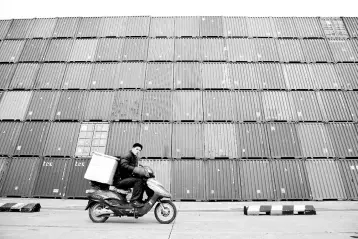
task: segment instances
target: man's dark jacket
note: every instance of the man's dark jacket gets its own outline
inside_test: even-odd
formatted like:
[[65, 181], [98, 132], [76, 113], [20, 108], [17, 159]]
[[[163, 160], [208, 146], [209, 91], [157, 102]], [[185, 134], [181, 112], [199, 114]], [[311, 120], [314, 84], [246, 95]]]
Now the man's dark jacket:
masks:
[[126, 155], [120, 158], [120, 161], [117, 167], [114, 178], [115, 181], [124, 179], [130, 177], [134, 177], [132, 176], [134, 168], [137, 167], [138, 163], [138, 157], [131, 152], [133, 151], [128, 151], [130, 152]]

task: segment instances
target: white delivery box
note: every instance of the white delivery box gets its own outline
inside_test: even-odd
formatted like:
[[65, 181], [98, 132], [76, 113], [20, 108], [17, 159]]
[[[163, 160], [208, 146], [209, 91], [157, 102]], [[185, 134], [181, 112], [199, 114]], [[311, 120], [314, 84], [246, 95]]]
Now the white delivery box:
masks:
[[112, 185], [113, 181], [113, 177], [117, 168], [118, 163], [118, 159], [114, 157], [103, 154], [94, 151], [91, 160], [84, 176], [84, 178], [89, 180], [107, 184]]

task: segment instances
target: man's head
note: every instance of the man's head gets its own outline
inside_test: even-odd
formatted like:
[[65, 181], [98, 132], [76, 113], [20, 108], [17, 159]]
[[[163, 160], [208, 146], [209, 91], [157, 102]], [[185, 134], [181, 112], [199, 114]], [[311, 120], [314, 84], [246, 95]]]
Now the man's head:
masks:
[[143, 146], [139, 143], [135, 143], [132, 147], [132, 148], [131, 150], [134, 155], [138, 155], [141, 150], [142, 150]]

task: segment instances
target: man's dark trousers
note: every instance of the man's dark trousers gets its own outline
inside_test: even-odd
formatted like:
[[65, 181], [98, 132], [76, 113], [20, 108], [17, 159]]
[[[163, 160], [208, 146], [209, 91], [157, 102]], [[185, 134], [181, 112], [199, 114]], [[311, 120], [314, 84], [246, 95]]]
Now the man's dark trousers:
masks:
[[118, 182], [115, 186], [116, 187], [120, 189], [126, 189], [133, 188], [132, 197], [131, 196], [131, 201], [140, 201], [143, 194], [144, 187], [145, 187], [143, 179], [134, 177], [128, 177], [130, 178], [126, 178]]

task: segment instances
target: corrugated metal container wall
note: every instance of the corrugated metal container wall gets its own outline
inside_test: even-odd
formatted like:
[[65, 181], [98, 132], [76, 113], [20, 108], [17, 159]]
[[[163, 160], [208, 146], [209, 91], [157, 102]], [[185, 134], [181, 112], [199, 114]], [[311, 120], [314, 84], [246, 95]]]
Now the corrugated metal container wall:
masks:
[[59, 61], [66, 62], [69, 58], [72, 48], [74, 41], [75, 40], [69, 39], [63, 39], [59, 40], [57, 39], [53, 39], [49, 44], [46, 55], [44, 60], [49, 62], [54, 61]]
[[0, 62], [17, 62], [19, 58], [23, 48], [25, 44], [25, 40], [6, 40], [0, 43], [3, 43], [1, 44], [0, 45]]
[[169, 123], [145, 123], [141, 125], [141, 129], [140, 140], [143, 145], [145, 145], [141, 153], [141, 157], [149, 158], [153, 157], [158, 158], [171, 158], [171, 147], [172, 129], [172, 125]]
[[279, 38], [283, 37], [282, 38], [286, 37], [295, 38], [299, 36], [294, 22], [294, 18], [286, 17], [274, 17], [273, 16], [272, 21], [273, 28], [275, 32], [273, 33]]
[[68, 175], [69, 165], [71, 158], [46, 158], [42, 160], [42, 165], [40, 166], [40, 170], [35, 188], [32, 196], [53, 197], [57, 198], [65, 196], [66, 186]]
[[295, 17], [297, 18], [293, 18], [295, 25], [300, 37], [302, 38], [317, 37], [324, 37], [324, 33], [320, 21], [318, 17]]
[[42, 18], [40, 19], [33, 19], [33, 25], [31, 30], [28, 35], [28, 38], [49, 38], [51, 37], [55, 26], [57, 21], [57, 18]]
[[32, 24], [33, 23], [32, 20], [34, 19], [14, 19], [12, 22], [12, 23], [9, 30], [6, 35], [6, 39], [22, 39], [27, 37], [30, 30], [31, 30]]
[[46, 144], [43, 155], [48, 156], [74, 156], [75, 150], [76, 145], [80, 127], [80, 123], [62, 122], [60, 123], [58, 122], [51, 123], [51, 124], [47, 140], [46, 139]]
[[327, 124], [328, 131], [332, 140], [332, 144], [333, 144], [336, 156], [339, 157], [345, 158], [346, 157], [358, 157], [358, 133], [354, 125], [355, 124], [339, 123], [340, 124], [336, 123], [332, 124]]
[[199, 123], [173, 123], [172, 146], [172, 158], [203, 158], [204, 144], [203, 125]]
[[151, 17], [150, 27], [150, 31], [149, 36], [152, 37], [158, 37], [156, 36], [163, 37], [173, 37], [175, 28], [174, 27], [175, 18], [173, 17]]
[[121, 90], [116, 93], [115, 96], [112, 108], [111, 120], [140, 120], [141, 118], [142, 106], [143, 96], [143, 92], [138, 90]]
[[173, 61], [174, 55], [174, 39], [172, 38], [151, 38], [149, 41], [148, 52], [148, 56], [147, 60], [150, 61]]
[[98, 36], [97, 32], [100, 24], [101, 18], [99, 17], [85, 17], [80, 19], [79, 25], [77, 30], [76, 37], [80, 38], [83, 37], [96, 37]]
[[201, 66], [201, 64], [197, 63], [193, 63], [187, 62], [189, 63], [175, 63], [174, 66], [174, 88], [177, 89], [182, 89], [186, 88], [193, 89], [201, 89], [202, 87]]
[[145, 91], [144, 94], [143, 99], [142, 120], [150, 120], [171, 121], [172, 119], [172, 96], [171, 91]]
[[121, 59], [124, 61], [143, 61], [147, 60], [148, 44], [148, 38], [125, 38], [122, 52]]
[[96, 61], [118, 61], [121, 59], [121, 55], [124, 42], [124, 39], [120, 38], [100, 38], [98, 42], [98, 46], [96, 52]]
[[318, 101], [320, 105], [321, 111], [326, 121], [352, 121], [353, 119], [351, 114], [349, 110], [348, 104], [346, 102], [343, 92], [339, 92], [319, 91], [321, 92], [317, 92], [317, 95]]
[[134, 36], [138, 37], [142, 36], [142, 37], [150, 35], [149, 34], [150, 20], [151, 22], [150, 16], [134, 16], [132, 17], [128, 17], [126, 29], [125, 36]]
[[343, 17], [343, 21], [346, 27], [348, 32], [349, 32], [350, 37], [358, 37], [358, 26], [357, 28], [358, 22], [358, 17]]
[[203, 100], [202, 91], [175, 91], [171, 94], [173, 94], [173, 120], [177, 121], [190, 120], [199, 121], [203, 121]]
[[295, 39], [296, 40], [286, 39], [279, 39], [276, 41], [279, 54], [279, 58], [281, 62], [304, 62], [305, 58], [302, 50], [300, 41]]
[[137, 89], [144, 88], [144, 84], [146, 68], [146, 64], [144, 63], [140, 63], [132, 62], [130, 63], [122, 63], [118, 64], [117, 73], [117, 77], [119, 74], [119, 88], [128, 88]]
[[88, 96], [87, 92], [83, 91], [63, 91], [61, 93], [57, 109], [56, 110], [55, 120], [78, 120], [82, 119], [82, 117], [84, 109], [84, 104], [87, 100], [87, 96]]
[[174, 50], [175, 48], [174, 59], [176, 61], [199, 61], [200, 59], [200, 39], [198, 38], [177, 38], [173, 41], [175, 41], [175, 45]]
[[343, 159], [338, 161], [338, 164], [343, 183], [344, 188], [348, 199], [353, 200], [351, 199], [355, 200], [358, 199], [358, 160], [356, 159]]
[[271, 18], [267, 17], [247, 17], [247, 23], [249, 35], [251, 37], [275, 37], [274, 31], [272, 27]]
[[297, 130], [299, 137], [301, 145], [302, 152], [304, 157], [334, 157], [334, 151], [329, 134], [324, 124], [320, 123], [299, 123], [297, 126]]
[[295, 120], [293, 113], [292, 115], [292, 110], [289, 103], [288, 93], [286, 92], [274, 91], [264, 91], [266, 92], [262, 92], [262, 96], [263, 106], [265, 114], [265, 119], [268, 121], [290, 121]]
[[21, 55], [19, 59], [20, 62], [38, 62], [43, 60], [45, 51], [49, 42], [49, 40], [39, 39], [35, 39], [31, 40], [27, 40], [23, 49]]
[[36, 78], [37, 76], [38, 70], [40, 65], [36, 63], [19, 63], [16, 69], [11, 82], [9, 88], [18, 89], [32, 89]]
[[170, 160], [156, 160], [144, 159], [138, 162], [144, 166], [148, 166], [153, 169], [153, 170], [155, 174], [155, 179], [159, 181], [164, 187], [164, 188], [170, 192], [171, 192], [171, 179], [172, 165], [172, 161]]
[[358, 39], [351, 39], [350, 41], [353, 49], [356, 54], [358, 54]]
[[229, 76], [229, 73], [228, 64], [224, 63], [204, 63], [202, 64], [201, 65], [201, 70], [203, 81], [203, 88], [206, 89], [231, 89], [232, 87], [232, 82]]
[[226, 44], [224, 39], [216, 38], [204, 38], [200, 40], [201, 56], [201, 60], [204, 61], [226, 61], [227, 59], [227, 49]]
[[172, 163], [171, 186], [171, 191], [172, 195], [175, 200], [206, 200], [205, 193], [205, 175], [204, 160], [174, 160]]
[[355, 53], [350, 41], [346, 40], [330, 40], [328, 41], [330, 49], [333, 55], [333, 58], [335, 62], [353, 62], [358, 60], [358, 53]]
[[288, 92], [288, 95], [294, 118], [298, 120], [299, 121], [322, 121], [323, 119], [319, 104], [316, 93], [315, 92], [297, 91], [290, 91], [292, 92]]
[[1, 100], [0, 105], [0, 119], [22, 120], [24, 119], [27, 108], [31, 99], [32, 93], [31, 91], [11, 91], [9, 92], [5, 92]]
[[201, 19], [200, 23], [200, 36], [223, 36], [224, 31], [223, 22], [223, 18], [220, 16], [203, 16], [199, 18]]
[[147, 89], [172, 89], [173, 87], [173, 68], [174, 64], [172, 63], [151, 63], [147, 64], [146, 72], [145, 87]]
[[81, 18], [58, 18], [52, 36], [56, 38], [59, 37], [69, 38], [74, 37], [77, 31], [78, 26], [80, 19]]
[[111, 91], [90, 91], [88, 95], [88, 98], [86, 102], [87, 102], [85, 107], [84, 118], [86, 120], [104, 120], [102, 121], [108, 120], [112, 117], [111, 116], [113, 105], [115, 94], [117, 92]]
[[86, 89], [88, 88], [89, 82], [91, 75], [92, 69], [94, 64], [78, 63], [71, 63], [73, 64], [68, 64], [66, 68], [66, 73], [63, 80], [62, 89]]
[[233, 98], [232, 97], [233, 102], [232, 106], [233, 108], [234, 120], [237, 121], [241, 122], [246, 121], [261, 121], [265, 118], [263, 113], [261, 97], [259, 92], [251, 91], [234, 91], [232, 92]]
[[33, 95], [29, 104], [29, 105], [25, 119], [29, 120], [53, 120], [55, 112], [59, 98], [60, 92], [56, 91], [34, 91]]
[[10, 83], [12, 77], [17, 65], [15, 64], [0, 64], [0, 89], [8, 89], [8, 87]]
[[4, 196], [17, 196], [28, 197], [32, 196], [32, 194], [38, 175], [41, 162], [40, 158], [12, 158], [10, 161], [10, 165], [2, 188], [1, 195]]
[[358, 99], [358, 92], [346, 92], [344, 93], [350, 112], [350, 114], [355, 122], [358, 122], [358, 103], [357, 105]]
[[71, 61], [94, 61], [95, 57], [96, 47], [97, 47], [98, 39], [84, 39], [78, 40], [79, 39], [75, 40], [74, 41], [73, 47], [71, 55], [69, 59]]
[[276, 158], [295, 158], [302, 157], [302, 154], [298, 137], [295, 124], [287, 123], [268, 123], [266, 125], [271, 154], [271, 157]]
[[15, 151], [14, 150], [14, 155], [42, 155], [43, 151], [46, 141], [50, 124], [51, 123], [45, 122], [25, 122], [21, 130]]
[[[141, 125], [139, 123], [131, 122], [115, 122], [111, 124], [110, 123], [110, 127], [108, 139], [108, 144], [106, 150], [106, 154], [111, 155], [118, 157], [127, 153], [132, 147], [135, 142], [139, 142], [140, 136], [140, 129]], [[144, 147], [148, 147], [145, 144]]]
[[289, 160], [275, 160], [271, 161], [271, 166], [272, 170], [274, 182], [274, 188], [276, 200], [294, 200], [311, 199], [311, 193], [310, 186], [304, 160], [291, 159]]
[[231, 91], [203, 91], [203, 100], [204, 116], [204, 120], [207, 121], [234, 121], [233, 102], [233, 95]]
[[247, 27], [247, 22], [246, 17], [223, 17], [224, 29], [224, 36], [229, 37], [234, 37], [247, 36], [249, 35]]
[[338, 77], [343, 89], [349, 90], [358, 89], [358, 66], [357, 64], [345, 63], [343, 64], [335, 64], [334, 66]]
[[266, 158], [270, 157], [270, 151], [269, 146], [266, 129], [264, 124], [258, 123], [239, 123], [236, 127], [236, 137], [238, 149], [238, 153], [237, 154], [239, 158]]
[[305, 40], [301, 40], [301, 44], [303, 52], [305, 56], [306, 62], [331, 62], [333, 61], [331, 52], [330, 52], [328, 44], [326, 40], [316, 39], [303, 39]]
[[255, 39], [250, 39], [252, 46], [253, 56], [253, 60], [256, 61], [262, 62], [263, 61], [274, 61], [278, 62], [280, 60], [276, 44], [275, 39], [261, 38], [253, 38]]
[[338, 166], [338, 162], [334, 160], [320, 159], [308, 159], [305, 163], [307, 168], [308, 176], [310, 182], [310, 186], [312, 191], [312, 198], [315, 200], [334, 199], [338, 199], [342, 200], [347, 198], [346, 194], [344, 190], [343, 183], [339, 170]]
[[348, 38], [349, 36], [347, 30], [346, 30], [342, 19], [337, 17], [326, 17], [322, 18], [321, 16], [320, 21], [321, 23], [326, 37], [331, 38]]
[[5, 158], [1, 157], [0, 160], [0, 196], [1, 194], [2, 188], [5, 182], [5, 177], [7, 172], [10, 165], [10, 158]]
[[261, 63], [257, 64], [254, 64], [255, 73], [257, 74], [257, 77], [260, 81], [260, 85], [261, 85], [263, 89], [287, 89], [286, 83], [284, 77], [281, 64], [269, 63]]
[[204, 153], [205, 158], [233, 158], [237, 157], [237, 139], [235, 129], [235, 124], [227, 123], [205, 123], [204, 126]]
[[87, 198], [86, 194], [86, 190], [91, 188], [89, 181], [89, 180], [85, 179], [84, 176], [90, 161], [90, 159], [84, 158], [77, 158], [72, 160], [72, 161], [69, 165], [69, 174], [70, 172], [69, 177], [66, 189], [66, 194], [64, 195], [68, 198]]
[[272, 173], [269, 160], [240, 160], [239, 163], [240, 177], [242, 196], [242, 200], [272, 200], [275, 198], [273, 182]]
[[200, 35], [200, 21], [201, 21], [200, 17], [175, 17], [175, 36], [180, 37], [196, 37]]
[[62, 63], [45, 63], [40, 66], [39, 72], [35, 83], [34, 89], [60, 89], [64, 74], [65, 74], [66, 64]]
[[283, 64], [283, 71], [288, 89], [315, 89], [314, 86], [314, 79], [312, 79], [312, 77], [310, 73], [309, 65], [307, 64]]
[[206, 200], [241, 200], [241, 185], [239, 177], [239, 171], [238, 166], [236, 160], [209, 160], [204, 163], [205, 168], [206, 196]]
[[102, 17], [101, 19], [100, 28], [99, 26], [97, 35], [100, 37], [113, 37], [113, 36], [117, 37], [121, 36], [125, 36], [125, 32], [128, 18], [126, 17]]
[[239, 63], [237, 64], [229, 64], [228, 63], [230, 80], [232, 81], [232, 85], [234, 89], [260, 89], [262, 88], [261, 81], [255, 73], [254, 64], [246, 63]]
[[12, 22], [12, 20], [0, 20], [0, 38], [1, 40], [4, 39], [9, 29]]
[[19, 122], [0, 122], [0, 155], [7, 155], [11, 156], [13, 154], [20, 132], [21, 128], [23, 124]]
[[253, 61], [255, 56], [254, 53], [254, 47], [253, 42], [249, 39], [244, 39], [228, 38], [230, 39], [226, 39], [227, 48], [228, 52], [228, 60], [232, 62], [242, 61], [249, 62]]
[[118, 63], [96, 63], [98, 64], [93, 64], [93, 68], [90, 81], [89, 84], [89, 88], [92, 89], [112, 89], [119, 88], [118, 75], [117, 71], [118, 67]]

